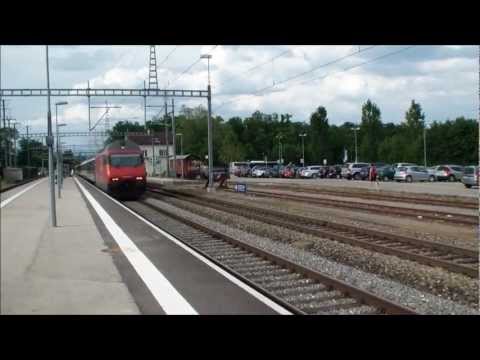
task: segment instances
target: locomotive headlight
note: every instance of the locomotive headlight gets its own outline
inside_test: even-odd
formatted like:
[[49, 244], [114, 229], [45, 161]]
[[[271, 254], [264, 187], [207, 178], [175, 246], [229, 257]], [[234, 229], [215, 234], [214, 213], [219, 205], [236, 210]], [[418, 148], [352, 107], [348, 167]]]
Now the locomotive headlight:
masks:
[[118, 178], [112, 178], [112, 181], [117, 181], [120, 179]]
[[136, 180], [143, 180], [143, 177], [139, 176], [138, 177], [137, 175]]

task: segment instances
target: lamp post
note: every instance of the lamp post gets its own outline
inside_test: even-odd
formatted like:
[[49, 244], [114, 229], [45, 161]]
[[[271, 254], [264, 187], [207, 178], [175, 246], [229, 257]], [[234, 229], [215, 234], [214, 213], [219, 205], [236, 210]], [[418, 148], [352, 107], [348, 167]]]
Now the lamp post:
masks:
[[53, 161], [53, 149], [54, 139], [52, 133], [51, 111], [50, 90], [49, 67], [49, 59], [48, 44], [46, 47], [46, 63], [47, 85], [47, 103], [48, 107], [47, 118], [48, 134], [46, 138], [46, 143], [48, 147], [48, 156], [49, 178], [50, 205], [50, 216], [52, 228], [57, 226], [55, 196], [54, 192], [55, 188], [54, 180]]
[[[182, 159], [181, 162], [181, 171], [182, 181], [184, 178], [184, 166], [183, 149], [183, 134], [181, 133], [177, 133], [176, 136], [180, 136], [181, 152]], [[176, 166], [176, 163], [175, 164]]]
[[283, 139], [283, 135], [280, 134], [275, 137], [279, 140], [279, 146], [278, 150], [279, 156], [278, 164], [280, 165], [282, 162], [282, 145], [281, 140]]
[[58, 198], [61, 198], [61, 187], [63, 180], [63, 167], [61, 166], [60, 157], [60, 153], [59, 132], [59, 127], [64, 126], [66, 126], [66, 124], [58, 124], [58, 106], [66, 105], [69, 103], [65, 101], [61, 102], [59, 102], [55, 103], [56, 119], [55, 118], [56, 124], [56, 128], [57, 156], [57, 180]]
[[208, 150], [208, 187], [207, 191], [214, 191], [213, 180], [213, 135], [212, 131], [211, 110], [211, 96], [210, 75], [210, 71], [209, 62], [213, 55], [205, 54], [200, 56], [201, 59], [207, 59], [208, 83], [207, 89], [208, 91]]
[[299, 135], [302, 139], [302, 165], [304, 168], [305, 164], [305, 160], [304, 145], [304, 138], [308, 135], [305, 133]]
[[426, 142], [426, 137], [427, 125], [425, 125], [423, 129], [423, 133], [424, 147], [424, 167], [427, 168], [427, 159]]
[[355, 162], [358, 162], [357, 147], [357, 132], [359, 129], [360, 128], [356, 127], [350, 130], [354, 131], [355, 147]]

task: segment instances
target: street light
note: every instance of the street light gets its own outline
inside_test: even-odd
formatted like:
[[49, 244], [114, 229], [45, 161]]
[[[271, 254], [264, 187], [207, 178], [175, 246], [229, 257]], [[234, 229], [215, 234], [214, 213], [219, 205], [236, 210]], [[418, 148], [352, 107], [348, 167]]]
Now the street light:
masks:
[[428, 129], [428, 125], [426, 123], [423, 129], [423, 133], [424, 147], [424, 167], [427, 168], [427, 160], [426, 143], [426, 130]]
[[305, 164], [305, 160], [304, 147], [304, 138], [308, 135], [305, 133], [299, 135], [302, 139], [302, 166], [306, 165]]
[[63, 102], [59, 102], [55, 103], [56, 117], [56, 126], [57, 148], [57, 180], [58, 198], [61, 198], [61, 188], [63, 181], [63, 166], [61, 170], [60, 155], [59, 132], [59, 127], [64, 126], [66, 126], [66, 124], [58, 124], [58, 106], [66, 105], [69, 103], [65, 101], [61, 101]]
[[55, 195], [54, 192], [55, 186], [54, 182], [53, 161], [53, 147], [54, 139], [52, 133], [51, 111], [50, 90], [49, 65], [49, 50], [47, 44], [46, 49], [46, 64], [47, 86], [47, 103], [48, 107], [47, 118], [47, 124], [48, 134], [46, 138], [46, 143], [48, 147], [48, 156], [49, 178], [50, 205], [50, 215], [51, 223], [52, 227], [57, 227]]
[[282, 158], [282, 145], [281, 140], [283, 139], [283, 135], [281, 134], [277, 135], [276, 137], [279, 141], [279, 149], [278, 147], [279, 153], [279, 157], [278, 164], [281, 165], [279, 164], [283, 163]]
[[357, 149], [357, 131], [361, 129], [357, 127], [350, 130], [354, 131], [355, 145], [355, 160], [356, 164], [358, 162]]
[[207, 99], [208, 101], [208, 160], [209, 174], [208, 187], [207, 191], [214, 191], [213, 180], [213, 136], [211, 116], [211, 96], [210, 75], [210, 71], [209, 62], [213, 55], [205, 54], [200, 56], [201, 59], [207, 59], [208, 79], [208, 87], [207, 85], [208, 95]]
[[[181, 163], [182, 173], [181, 171], [182, 181], [184, 178], [184, 166], [183, 149], [183, 134], [181, 133], [177, 133], [176, 136], [180, 136], [181, 148], [181, 157], [182, 155]], [[175, 151], [176, 153], [176, 148]], [[176, 162], [175, 165], [176, 167]]]

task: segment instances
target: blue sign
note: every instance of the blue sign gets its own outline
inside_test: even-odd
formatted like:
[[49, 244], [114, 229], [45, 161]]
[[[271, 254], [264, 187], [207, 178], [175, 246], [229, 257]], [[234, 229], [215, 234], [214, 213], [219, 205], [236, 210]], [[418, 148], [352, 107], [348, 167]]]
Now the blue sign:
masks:
[[243, 184], [236, 183], [234, 186], [235, 193], [236, 192], [241, 192], [245, 193], [247, 190], [247, 185], [243, 183]]

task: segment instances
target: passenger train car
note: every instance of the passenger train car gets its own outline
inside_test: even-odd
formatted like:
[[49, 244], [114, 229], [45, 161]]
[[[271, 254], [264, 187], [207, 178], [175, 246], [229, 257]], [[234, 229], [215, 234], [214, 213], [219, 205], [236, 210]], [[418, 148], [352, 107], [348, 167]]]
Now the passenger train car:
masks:
[[144, 161], [143, 152], [137, 144], [127, 140], [118, 140], [106, 146], [101, 152], [97, 153], [95, 157], [81, 163], [76, 169], [78, 174], [94, 183], [95, 185], [108, 193], [121, 198], [137, 198], [142, 195], [146, 188], [146, 170]]

